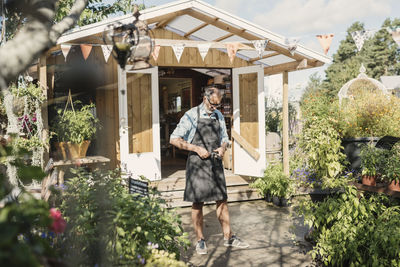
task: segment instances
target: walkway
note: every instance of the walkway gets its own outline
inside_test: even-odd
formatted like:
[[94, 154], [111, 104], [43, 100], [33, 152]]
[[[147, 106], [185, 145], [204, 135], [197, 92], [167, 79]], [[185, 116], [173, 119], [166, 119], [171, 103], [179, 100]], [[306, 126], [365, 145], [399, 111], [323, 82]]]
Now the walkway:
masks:
[[[303, 236], [307, 229], [305, 226], [299, 226], [293, 233], [292, 226], [301, 224], [301, 220], [290, 218], [290, 212], [291, 208], [280, 208], [261, 200], [256, 201], [229, 203], [232, 229], [240, 237], [251, 245], [248, 249], [227, 248], [223, 246], [223, 237], [221, 233], [221, 228], [215, 214], [215, 205], [209, 205], [204, 207], [204, 232], [208, 248], [208, 255], [197, 255], [193, 246], [189, 248], [187, 252], [182, 252], [181, 258], [191, 266], [210, 266], [219, 267], [230, 266], [234, 267], [261, 266], [313, 266], [311, 257], [305, 253], [309, 245], [304, 241]], [[196, 238], [191, 223], [190, 208], [181, 208], [176, 210], [182, 217], [184, 230], [189, 233], [190, 239], [194, 244]]]

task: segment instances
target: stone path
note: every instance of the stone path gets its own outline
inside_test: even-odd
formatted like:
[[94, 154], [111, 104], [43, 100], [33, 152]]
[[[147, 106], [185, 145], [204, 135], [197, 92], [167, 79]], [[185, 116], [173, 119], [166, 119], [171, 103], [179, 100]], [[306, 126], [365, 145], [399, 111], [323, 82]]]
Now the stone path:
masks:
[[[231, 219], [231, 225], [234, 232], [241, 238], [250, 244], [248, 249], [228, 248], [223, 246], [223, 236], [221, 232], [221, 228], [215, 214], [215, 205], [209, 205], [204, 207], [204, 233], [208, 248], [208, 255], [197, 255], [193, 244], [188, 250], [182, 252], [181, 259], [189, 264], [189, 266], [212, 266], [216, 267], [233, 266], [239, 266], [243, 267], [252, 266], [314, 266], [311, 258], [306, 252], [309, 248], [309, 244], [304, 241], [303, 237], [307, 229], [302, 223], [301, 219], [291, 217], [290, 212], [291, 208], [276, 207], [271, 204], [261, 200], [256, 201], [229, 203], [229, 208]], [[190, 208], [181, 208], [176, 210], [182, 217], [184, 230], [189, 233], [190, 239], [194, 245], [196, 239], [191, 223]], [[295, 231], [293, 225], [297, 225]]]

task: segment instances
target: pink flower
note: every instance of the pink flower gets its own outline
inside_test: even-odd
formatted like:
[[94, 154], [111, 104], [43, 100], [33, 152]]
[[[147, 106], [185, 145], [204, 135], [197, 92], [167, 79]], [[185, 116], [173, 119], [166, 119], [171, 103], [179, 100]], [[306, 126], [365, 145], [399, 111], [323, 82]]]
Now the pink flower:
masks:
[[51, 208], [50, 211], [50, 216], [53, 220], [52, 224], [50, 227], [50, 229], [56, 233], [63, 233], [66, 227], [66, 222], [62, 217], [61, 213], [58, 209], [54, 208]]

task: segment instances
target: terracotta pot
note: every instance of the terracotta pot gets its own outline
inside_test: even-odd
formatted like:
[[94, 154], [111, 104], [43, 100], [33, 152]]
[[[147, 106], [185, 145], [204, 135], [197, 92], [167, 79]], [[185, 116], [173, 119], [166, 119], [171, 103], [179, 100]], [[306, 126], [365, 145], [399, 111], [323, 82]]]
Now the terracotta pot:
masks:
[[400, 182], [393, 181], [388, 185], [388, 189], [389, 189], [393, 191], [400, 191]]
[[86, 153], [91, 141], [86, 140], [79, 144], [68, 142], [67, 142], [69, 154], [69, 159], [72, 160], [82, 158], [86, 156]]
[[67, 150], [67, 143], [65, 142], [55, 142], [54, 145], [55, 146], [58, 158], [59, 158], [63, 160], [67, 160], [69, 158]]
[[365, 185], [372, 186], [376, 186], [376, 181], [377, 177], [375, 176], [363, 175], [362, 178], [362, 184]]

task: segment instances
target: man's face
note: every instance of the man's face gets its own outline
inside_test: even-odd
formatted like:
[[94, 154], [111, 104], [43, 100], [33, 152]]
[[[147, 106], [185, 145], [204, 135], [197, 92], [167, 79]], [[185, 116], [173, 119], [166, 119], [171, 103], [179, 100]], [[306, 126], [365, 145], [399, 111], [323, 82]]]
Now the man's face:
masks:
[[212, 112], [220, 107], [220, 102], [221, 104], [222, 97], [218, 96], [217, 94], [213, 94], [209, 97], [204, 96], [205, 109], [206, 109], [207, 113], [212, 113]]

